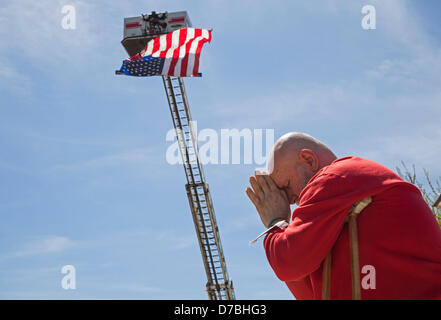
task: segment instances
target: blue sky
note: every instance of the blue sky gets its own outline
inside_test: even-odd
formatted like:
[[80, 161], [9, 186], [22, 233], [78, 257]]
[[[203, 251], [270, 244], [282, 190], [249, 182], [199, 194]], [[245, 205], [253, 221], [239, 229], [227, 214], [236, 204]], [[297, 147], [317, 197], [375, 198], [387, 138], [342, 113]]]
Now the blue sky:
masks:
[[[441, 44], [440, 5], [438, 1], [250, 1], [178, 1], [132, 1], [128, 3], [73, 1], [10, 1], [0, 3], [0, 35], [4, 40], [0, 45], [0, 215], [0, 298], [65, 299], [206, 299], [205, 286], [206, 280], [185, 192], [185, 176], [182, 166], [167, 164], [165, 155], [170, 143], [164, 138], [172, 123], [160, 78], [132, 78], [113, 75], [126, 55], [121, 45], [123, 18], [151, 12], [188, 10], [194, 27], [213, 28], [213, 41], [204, 47], [200, 69], [204, 77], [185, 81], [193, 118], [198, 121], [198, 129], [274, 129], [276, 138], [290, 131], [306, 132], [326, 143], [338, 156], [357, 155], [379, 162], [393, 169], [403, 161], [429, 170], [433, 177], [440, 176], [441, 138]], [[261, 243], [249, 247], [248, 242], [264, 229], [244, 191], [256, 164], [219, 165], [207, 164], [205, 172], [211, 190], [229, 271], [239, 299], [293, 299], [288, 289], [276, 278], [268, 264]], [[377, 17], [376, 30], [363, 30], [361, 9], [365, 4], [375, 5]], [[63, 265], [75, 265], [77, 289], [64, 291], [61, 286]], [[67, 4], [76, 6], [76, 30], [63, 30], [61, 8]]]

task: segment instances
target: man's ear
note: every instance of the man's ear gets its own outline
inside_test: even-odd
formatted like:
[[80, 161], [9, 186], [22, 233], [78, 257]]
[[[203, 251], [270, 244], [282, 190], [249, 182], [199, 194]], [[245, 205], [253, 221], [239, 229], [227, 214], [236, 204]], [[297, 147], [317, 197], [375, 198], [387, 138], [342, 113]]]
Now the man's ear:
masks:
[[317, 156], [312, 150], [308, 149], [302, 149], [299, 153], [299, 162], [311, 169], [314, 172], [318, 171], [319, 165], [319, 161]]

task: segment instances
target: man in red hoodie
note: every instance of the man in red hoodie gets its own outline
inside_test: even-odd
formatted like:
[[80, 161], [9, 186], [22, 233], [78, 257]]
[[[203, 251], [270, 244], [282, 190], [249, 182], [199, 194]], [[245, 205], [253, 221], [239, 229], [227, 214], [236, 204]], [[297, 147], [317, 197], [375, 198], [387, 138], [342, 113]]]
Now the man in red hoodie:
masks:
[[[375, 162], [353, 156], [338, 159], [327, 146], [310, 136], [302, 133], [290, 133], [281, 137], [275, 144], [268, 163], [269, 173], [258, 173], [250, 178], [251, 187], [247, 188], [246, 193], [255, 206], [264, 225], [268, 228], [283, 219], [290, 224], [284, 228], [276, 227], [265, 236], [264, 245], [268, 260], [278, 278], [286, 283], [290, 290], [297, 299], [321, 299], [323, 262], [328, 253], [332, 248], [331, 299], [352, 299], [348, 227], [345, 221], [352, 204], [367, 197], [372, 197], [372, 203], [358, 216], [358, 241], [362, 299], [441, 299], [441, 230], [432, 212], [422, 197], [418, 188], [402, 179], [391, 170]], [[291, 217], [290, 204], [298, 204]]]

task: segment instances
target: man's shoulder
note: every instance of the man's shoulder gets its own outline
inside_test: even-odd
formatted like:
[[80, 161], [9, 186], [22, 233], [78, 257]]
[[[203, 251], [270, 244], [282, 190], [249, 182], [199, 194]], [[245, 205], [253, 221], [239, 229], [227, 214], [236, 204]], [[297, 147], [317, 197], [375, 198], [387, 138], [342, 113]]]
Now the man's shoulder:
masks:
[[342, 198], [359, 199], [376, 194], [397, 185], [409, 185], [404, 180], [391, 170], [380, 164], [370, 160], [355, 156], [350, 156], [337, 159], [327, 166], [323, 168], [312, 177], [303, 190], [299, 198], [301, 203], [305, 203], [312, 200], [317, 201], [325, 199], [338, 197]]
[[323, 168], [314, 175], [308, 183], [307, 187], [329, 187], [341, 189], [342, 188], [348, 189], [355, 188], [359, 188], [364, 185], [369, 186], [372, 188], [404, 182], [404, 180], [394, 172], [388, 168], [374, 161], [355, 156], [348, 156], [334, 160], [331, 164]]
[[325, 167], [321, 170], [320, 174], [331, 175], [343, 178], [347, 178], [353, 176], [369, 176], [379, 178], [379, 177], [386, 178], [396, 178], [400, 179], [400, 177], [390, 169], [383, 165], [374, 161], [366, 159], [356, 156], [349, 156], [341, 158], [335, 160], [329, 165]]

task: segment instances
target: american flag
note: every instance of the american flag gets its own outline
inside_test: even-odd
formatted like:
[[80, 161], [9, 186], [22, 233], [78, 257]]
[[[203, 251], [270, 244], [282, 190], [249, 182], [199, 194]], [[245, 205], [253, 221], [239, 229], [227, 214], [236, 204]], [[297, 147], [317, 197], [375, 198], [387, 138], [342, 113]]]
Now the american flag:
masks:
[[124, 60], [121, 69], [116, 73], [120, 73], [131, 76], [147, 76], [164, 75], [182, 77], [200, 76], [198, 71], [200, 54], [203, 44], [207, 42], [211, 42], [211, 31], [203, 29], [191, 28], [183, 28], [158, 37], [148, 42], [145, 48], [139, 53], [129, 59]]

